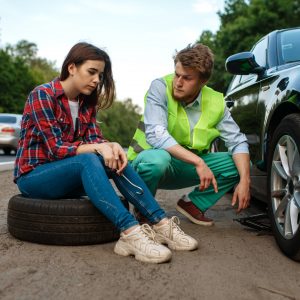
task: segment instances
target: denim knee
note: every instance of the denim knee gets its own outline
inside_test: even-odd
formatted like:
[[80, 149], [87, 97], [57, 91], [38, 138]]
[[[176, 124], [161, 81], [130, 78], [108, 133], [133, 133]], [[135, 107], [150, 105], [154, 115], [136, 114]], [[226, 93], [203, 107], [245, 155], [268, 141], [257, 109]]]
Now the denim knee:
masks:
[[77, 156], [78, 161], [85, 165], [86, 164], [96, 163], [99, 162], [99, 156], [98, 158], [97, 154], [93, 153], [82, 153]]

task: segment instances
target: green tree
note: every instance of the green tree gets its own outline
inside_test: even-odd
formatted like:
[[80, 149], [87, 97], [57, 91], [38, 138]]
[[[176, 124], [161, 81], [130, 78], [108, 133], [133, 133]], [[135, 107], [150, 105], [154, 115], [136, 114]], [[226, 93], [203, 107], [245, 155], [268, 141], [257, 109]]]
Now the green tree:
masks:
[[49, 61], [44, 58], [36, 57], [35, 59], [31, 60], [30, 66], [30, 70], [33, 77], [35, 81], [35, 85], [38, 85], [52, 80], [59, 75], [59, 73], [55, 67], [55, 62]]
[[43, 58], [37, 57], [38, 50], [36, 44], [21, 39], [15, 46], [7, 45], [4, 49], [0, 49], [0, 112], [22, 113], [25, 101], [30, 91], [37, 85], [51, 80], [58, 75], [58, 73], [54, 66], [54, 63]]
[[34, 79], [28, 67], [22, 59], [18, 57], [14, 57], [10, 55], [7, 51], [0, 49], [0, 112], [22, 113], [24, 105], [26, 99], [28, 94], [34, 85], [35, 83]]
[[50, 61], [46, 60], [48, 59], [37, 57], [38, 49], [36, 44], [25, 40], [21, 40], [14, 46], [8, 45], [7, 50], [12, 56], [21, 58], [27, 64], [34, 79], [36, 85], [38, 85], [50, 81], [58, 75], [58, 71], [55, 67], [55, 62]]
[[23, 60], [29, 64], [30, 64], [31, 60], [35, 58], [37, 55], [38, 49], [36, 44], [28, 41], [26, 40], [21, 40], [14, 46], [8, 45], [6, 48], [11, 55], [17, 57], [21, 57]]
[[198, 41], [211, 47], [215, 55], [215, 66], [213, 75], [209, 83], [210, 86], [222, 92], [225, 92], [232, 77], [225, 69], [225, 62], [227, 57], [238, 52], [249, 51], [256, 42], [265, 35], [273, 30], [292, 27], [299, 26], [300, 10], [300, 0], [252, 0], [248, 1], [244, 0], [226, 0], [223, 12], [218, 12], [221, 23], [219, 30], [215, 34], [206, 31], [201, 34]]
[[139, 121], [141, 116], [140, 113], [140, 107], [133, 104], [131, 99], [128, 99], [124, 101], [115, 101], [113, 105], [109, 109], [98, 112], [98, 119], [100, 122], [100, 127], [102, 131], [104, 137], [110, 141], [114, 141], [120, 143], [124, 147], [128, 147], [130, 143]]

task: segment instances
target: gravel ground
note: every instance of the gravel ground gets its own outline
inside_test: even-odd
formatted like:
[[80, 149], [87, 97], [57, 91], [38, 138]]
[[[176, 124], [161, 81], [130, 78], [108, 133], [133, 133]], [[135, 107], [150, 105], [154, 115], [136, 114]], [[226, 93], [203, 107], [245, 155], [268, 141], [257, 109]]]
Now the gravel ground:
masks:
[[[176, 215], [180, 217], [182, 228], [199, 241], [200, 247], [196, 252], [174, 252], [171, 263], [157, 265], [141, 263], [130, 257], [119, 257], [113, 253], [113, 243], [89, 246], [50, 246], [30, 243], [17, 240], [8, 233], [6, 224], [7, 204], [10, 197], [18, 193], [17, 186], [12, 184], [12, 171], [1, 171], [0, 176], [1, 187], [0, 199], [0, 299], [77, 299], [216, 299], [300, 299], [300, 269], [299, 264], [285, 257], [278, 249], [272, 235], [265, 232], [260, 233], [242, 226], [232, 220], [236, 215], [230, 204], [230, 195], [226, 195], [207, 213], [215, 219], [215, 226], [207, 228], [195, 225], [175, 211], [175, 202], [186, 190], [174, 191], [158, 191], [157, 199], [170, 215]], [[257, 208], [253, 207], [243, 214], [257, 213]]]

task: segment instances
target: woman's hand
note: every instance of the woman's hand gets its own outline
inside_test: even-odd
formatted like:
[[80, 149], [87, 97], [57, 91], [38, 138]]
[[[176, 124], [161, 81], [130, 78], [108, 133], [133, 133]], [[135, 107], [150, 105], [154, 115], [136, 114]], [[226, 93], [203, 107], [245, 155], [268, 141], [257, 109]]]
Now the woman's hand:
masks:
[[126, 154], [122, 147], [117, 143], [113, 142], [103, 142], [105, 143], [93, 144], [83, 144], [77, 147], [77, 154], [86, 153], [96, 153], [94, 152], [101, 154], [104, 160], [104, 165], [113, 170], [116, 170], [118, 175], [121, 175], [128, 162]]
[[95, 153], [95, 151], [100, 154], [102, 155], [104, 162], [105, 166], [113, 170], [117, 170], [118, 166], [118, 161], [116, 158], [110, 145], [109, 144], [111, 143], [102, 143], [100, 144], [95, 144], [94, 151]]
[[106, 144], [109, 144], [113, 152], [114, 157], [117, 163], [117, 174], [121, 175], [123, 171], [126, 166], [127, 166], [128, 162], [126, 154], [124, 150], [121, 146], [121, 145], [115, 142], [111, 142]]

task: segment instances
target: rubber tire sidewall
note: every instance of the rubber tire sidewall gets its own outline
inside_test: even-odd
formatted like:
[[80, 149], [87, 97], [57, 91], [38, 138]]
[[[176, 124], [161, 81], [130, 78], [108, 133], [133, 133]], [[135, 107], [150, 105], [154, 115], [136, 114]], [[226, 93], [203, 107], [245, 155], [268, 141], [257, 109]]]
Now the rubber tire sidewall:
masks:
[[[18, 239], [36, 243], [58, 245], [78, 245], [99, 244], [114, 241], [118, 239], [120, 235], [118, 231], [111, 221], [110, 221], [101, 213], [96, 209], [89, 199], [85, 198], [49, 200], [43, 199], [35, 199], [24, 197], [21, 195], [16, 195], [10, 199], [8, 205], [7, 220], [8, 230], [10, 234]], [[121, 198], [122, 202], [127, 209], [129, 208], [127, 201]]]
[[268, 180], [268, 198], [269, 214], [274, 235], [277, 243], [282, 252], [293, 260], [300, 261], [300, 226], [293, 239], [285, 239], [279, 231], [277, 227], [273, 211], [271, 199], [271, 171], [274, 152], [277, 144], [279, 140], [282, 136], [287, 135], [291, 137], [295, 142], [297, 146], [299, 152], [300, 138], [300, 114], [292, 114], [285, 117], [280, 123], [276, 129], [270, 144], [268, 155]]

